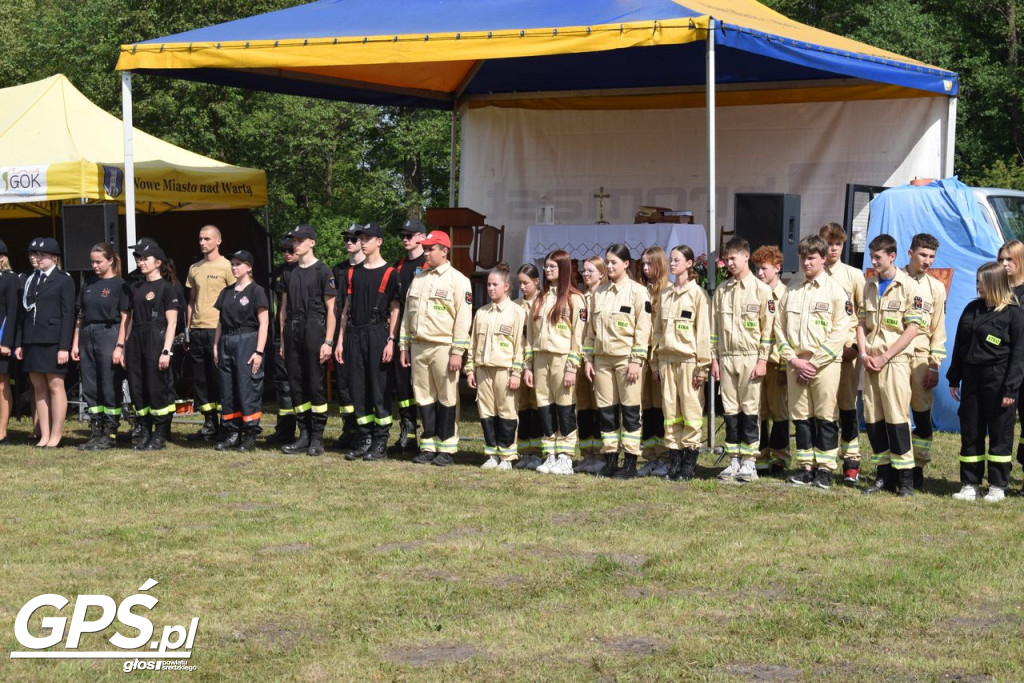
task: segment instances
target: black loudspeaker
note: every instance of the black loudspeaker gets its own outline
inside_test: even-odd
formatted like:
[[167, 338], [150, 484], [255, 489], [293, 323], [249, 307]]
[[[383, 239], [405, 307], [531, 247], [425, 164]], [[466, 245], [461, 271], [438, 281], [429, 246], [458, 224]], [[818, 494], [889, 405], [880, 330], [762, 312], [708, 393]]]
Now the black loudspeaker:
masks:
[[797, 247], [800, 237], [800, 195], [768, 193], [736, 193], [735, 198], [734, 224], [736, 236], [749, 240], [752, 254], [759, 246], [770, 245], [777, 246], [783, 254], [783, 272], [796, 272], [799, 267]]
[[91, 270], [90, 247], [101, 242], [109, 242], [117, 246], [115, 241], [118, 234], [118, 204], [69, 205], [63, 205], [63, 239], [62, 244], [64, 269], [68, 271]]

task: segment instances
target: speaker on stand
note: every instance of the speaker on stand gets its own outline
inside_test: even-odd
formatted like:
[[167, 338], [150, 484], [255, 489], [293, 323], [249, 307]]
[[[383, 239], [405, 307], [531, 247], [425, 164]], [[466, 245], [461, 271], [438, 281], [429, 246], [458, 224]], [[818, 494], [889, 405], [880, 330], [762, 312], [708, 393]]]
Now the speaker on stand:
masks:
[[101, 204], [69, 205], [65, 204], [63, 208], [62, 224], [63, 228], [62, 248], [63, 252], [63, 263], [65, 271], [91, 271], [90, 249], [93, 245], [102, 242], [109, 242], [117, 248], [117, 241], [119, 221], [117, 204]]
[[797, 246], [800, 239], [800, 195], [772, 193], [736, 193], [734, 217], [735, 234], [750, 241], [751, 253], [761, 246], [768, 245], [778, 246], [783, 255], [783, 272], [796, 272], [799, 268]]

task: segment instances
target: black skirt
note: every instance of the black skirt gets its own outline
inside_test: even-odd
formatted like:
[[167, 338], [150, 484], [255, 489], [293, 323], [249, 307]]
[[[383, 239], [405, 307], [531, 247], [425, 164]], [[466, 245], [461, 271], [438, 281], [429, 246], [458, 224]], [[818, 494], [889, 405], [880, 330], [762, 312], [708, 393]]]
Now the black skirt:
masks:
[[26, 372], [53, 374], [67, 374], [68, 364], [57, 365], [58, 344], [53, 344], [27, 344], [22, 347], [23, 353], [23, 359], [20, 367]]

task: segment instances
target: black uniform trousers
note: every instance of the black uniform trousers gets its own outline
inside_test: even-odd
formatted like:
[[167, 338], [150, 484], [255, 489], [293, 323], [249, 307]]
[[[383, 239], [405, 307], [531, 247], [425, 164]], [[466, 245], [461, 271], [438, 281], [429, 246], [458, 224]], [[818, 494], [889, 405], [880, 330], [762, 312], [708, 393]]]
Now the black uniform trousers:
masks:
[[402, 366], [397, 357], [399, 352], [395, 350], [395, 360], [391, 363], [389, 371], [391, 375], [395, 397], [397, 398], [399, 415], [401, 419], [415, 425], [416, 421], [416, 404], [412, 389], [412, 375], [411, 366], [407, 368]]
[[123, 401], [123, 391], [124, 369], [112, 363], [112, 355], [117, 343], [119, 328], [119, 323], [87, 323], [82, 325], [79, 335], [80, 371], [82, 393], [90, 416], [101, 416], [105, 415], [117, 424], [120, 418]]
[[350, 374], [349, 370], [346, 366], [347, 362], [343, 364], [334, 363], [334, 392], [337, 397], [339, 405], [339, 414], [344, 418], [349, 418], [355, 412], [350, 385]]
[[173, 389], [173, 378], [170, 368], [161, 371], [158, 365], [164, 342], [166, 325], [140, 324], [136, 322], [132, 327], [131, 333], [126, 342], [126, 362], [129, 387], [137, 415], [142, 417], [151, 416], [155, 423], [170, 423], [175, 409], [175, 395]]
[[279, 417], [293, 415], [295, 411], [293, 405], [289, 378], [285, 360], [280, 357], [281, 340], [276, 333], [272, 344], [273, 374], [273, 385], [276, 393]]
[[[1008, 486], [1012, 460], [1015, 414], [1014, 406], [1003, 408], [1001, 388], [1008, 369], [1006, 362], [994, 365], [966, 365], [961, 384], [961, 400], [958, 412], [961, 428], [960, 474], [962, 484], [979, 485], [985, 473], [986, 461], [988, 464], [988, 481], [990, 485], [1004, 488]], [[989, 439], [986, 450], [986, 435]]]
[[393, 377], [389, 366], [397, 363], [385, 364], [381, 362], [384, 347], [389, 343], [387, 322], [367, 325], [348, 325], [345, 332], [343, 353], [345, 362], [342, 368], [347, 368], [350, 394], [354, 410], [356, 433], [363, 437], [387, 438], [393, 420], [391, 413], [394, 391]]
[[299, 418], [304, 419], [312, 413], [312, 420], [306, 424], [310, 427], [326, 425], [327, 399], [325, 382], [326, 378], [326, 368], [319, 361], [320, 350], [326, 339], [326, 321], [322, 318], [294, 317], [287, 320], [285, 346], [287, 367], [295, 413]]
[[193, 390], [196, 408], [204, 414], [215, 413], [220, 409], [218, 373], [213, 354], [215, 335], [215, 329], [207, 329], [191, 329], [189, 333], [189, 341], [188, 356], [192, 372]]
[[232, 431], [238, 431], [242, 428], [256, 428], [260, 424], [264, 377], [264, 370], [262, 364], [256, 373], [252, 373], [252, 367], [248, 362], [257, 349], [258, 331], [222, 330], [218, 354], [218, 364], [222, 423], [227, 425]]

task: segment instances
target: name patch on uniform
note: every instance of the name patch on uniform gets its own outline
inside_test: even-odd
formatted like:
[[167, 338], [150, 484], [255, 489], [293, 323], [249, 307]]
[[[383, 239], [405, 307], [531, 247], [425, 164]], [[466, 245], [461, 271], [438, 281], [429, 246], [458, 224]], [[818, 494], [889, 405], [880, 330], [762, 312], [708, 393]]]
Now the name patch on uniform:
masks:
[[686, 332], [690, 331], [691, 327], [690, 323], [682, 322], [677, 322], [675, 326], [677, 331], [681, 331]]
[[922, 308], [923, 311], [929, 313], [931, 312], [933, 308], [932, 304], [928, 302], [924, 302]]
[[506, 335], [511, 335], [513, 331], [512, 327], [507, 325], [500, 325], [499, 328], [499, 333]]
[[620, 320], [616, 321], [616, 325], [621, 328], [628, 328], [629, 326], [629, 321]]
[[556, 328], [560, 331], [567, 331], [569, 328], [568, 324], [567, 324], [563, 322], [559, 322], [556, 324]]
[[499, 346], [504, 349], [510, 349], [511, 347], [511, 343], [507, 341], [501, 340], [503, 341], [499, 341]]
[[816, 318], [815, 320], [814, 318], [814, 324], [820, 326], [824, 327], [828, 327], [830, 321], [825, 319], [820, 318]]
[[886, 306], [886, 310], [899, 310], [899, 302], [897, 301], [889, 301]]
[[682, 311], [681, 312], [680, 317], [686, 319], [692, 319], [692, 311], [684, 310]]
[[991, 335], [986, 336], [986, 341], [996, 346], [1001, 345], [1002, 339]]
[[748, 304], [746, 307], [746, 311], [755, 313], [759, 312], [760, 308], [758, 305], [754, 304]]
[[436, 289], [433, 296], [436, 298], [447, 298], [448, 294], [447, 290], [442, 290], [438, 289], [437, 291]]
[[437, 303], [433, 304], [433, 310], [438, 311], [447, 311], [447, 307], [442, 304], [435, 304]]
[[847, 315], [854, 315], [854, 305], [851, 300], [847, 300], [845, 307], [845, 311]]
[[757, 321], [751, 320], [747, 320], [744, 324], [747, 329], [757, 329], [758, 325]]
[[813, 310], [823, 312], [828, 312], [829, 308], [829, 304], [824, 302], [817, 302]]
[[886, 316], [884, 319], [884, 323], [892, 327], [898, 327], [900, 322], [898, 318], [890, 317]]
[[776, 310], [775, 300], [768, 300], [767, 305], [769, 313], [774, 314]]
[[632, 312], [631, 306], [621, 306], [619, 312], [628, 314]]
[[587, 322], [588, 313], [586, 308], [579, 308], [579, 320], [584, 323]]

